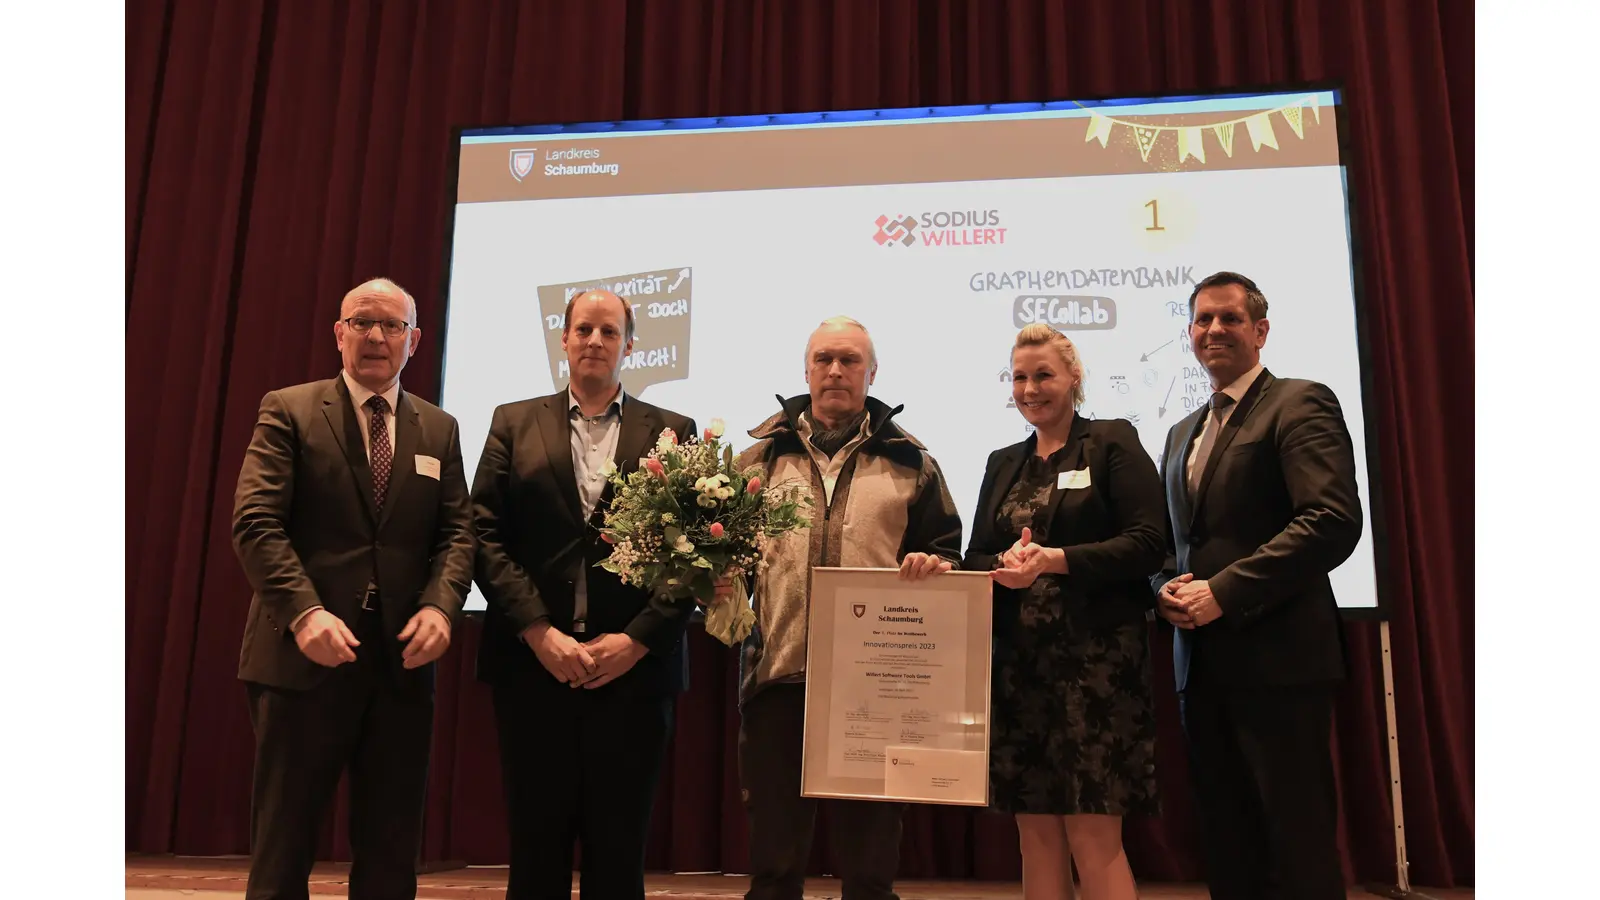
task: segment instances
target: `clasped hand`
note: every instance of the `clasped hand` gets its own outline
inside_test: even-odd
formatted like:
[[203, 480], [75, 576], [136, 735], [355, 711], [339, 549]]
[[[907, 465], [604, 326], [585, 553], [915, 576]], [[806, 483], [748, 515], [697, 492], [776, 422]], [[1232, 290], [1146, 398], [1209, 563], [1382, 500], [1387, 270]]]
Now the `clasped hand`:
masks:
[[543, 621], [532, 626], [523, 633], [524, 640], [535, 653], [541, 664], [558, 680], [573, 687], [592, 689], [604, 686], [629, 671], [647, 651], [643, 644], [625, 634], [603, 634], [583, 643]]
[[1024, 527], [1018, 541], [1000, 556], [1001, 567], [990, 572], [991, 580], [1005, 587], [1015, 589], [1026, 589], [1041, 575], [1064, 571], [1064, 552], [1061, 548], [1045, 547], [1034, 542], [1031, 528]]
[[1209, 624], [1219, 618], [1223, 612], [1212, 593], [1207, 580], [1196, 580], [1192, 574], [1184, 574], [1167, 582], [1160, 590], [1157, 597], [1157, 611], [1161, 617], [1175, 626], [1187, 630]]

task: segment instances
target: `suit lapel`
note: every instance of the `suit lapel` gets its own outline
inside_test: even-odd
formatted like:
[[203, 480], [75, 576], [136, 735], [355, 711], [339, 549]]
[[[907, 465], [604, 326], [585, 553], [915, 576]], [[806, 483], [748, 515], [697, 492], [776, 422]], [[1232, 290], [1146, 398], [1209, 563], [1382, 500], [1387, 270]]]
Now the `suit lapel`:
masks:
[[409, 476], [415, 468], [415, 456], [420, 443], [420, 418], [415, 405], [409, 398], [408, 394], [402, 390], [399, 396], [396, 411], [396, 431], [390, 479], [379, 523], [380, 528], [390, 517], [405, 486], [413, 480]]
[[996, 520], [998, 509], [1013, 484], [1020, 466], [1028, 451], [1029, 444], [1025, 443], [1011, 448], [1005, 456], [1000, 460], [989, 495], [983, 499], [983, 507], [980, 511], [978, 521], [973, 523], [974, 533], [986, 523], [991, 527]]
[[539, 427], [549, 465], [548, 470], [572, 520], [579, 521], [580, 502], [577, 492], [572, 456], [570, 426], [567, 413], [567, 392], [563, 392], [545, 398], [539, 422]]
[[352, 472], [361, 501], [370, 521], [376, 522], [373, 478], [352, 399], [342, 376], [335, 376], [331, 388], [323, 394], [323, 414], [335, 439], [338, 443]]
[[1192, 498], [1191, 525], [1197, 517], [1208, 488], [1216, 474], [1223, 456], [1263, 393], [1269, 388], [1272, 377], [1264, 368], [1231, 413], [1218, 434], [1206, 462], [1195, 497]]
[[1060, 485], [1059, 472], [1080, 470], [1088, 468], [1089, 451], [1088, 444], [1090, 439], [1087, 420], [1075, 413], [1068, 439], [1068, 451], [1058, 469], [1047, 508], [1048, 514], [1045, 521], [1041, 522], [1043, 534], [1048, 537], [1054, 535], [1054, 523], [1065, 497], [1070, 489], [1063, 489]]
[[1179, 520], [1187, 525], [1192, 518], [1193, 500], [1188, 491], [1187, 466], [1195, 441], [1206, 419], [1208, 407], [1203, 406], [1175, 427], [1169, 440], [1176, 440], [1168, 446], [1165, 458], [1168, 462], [1166, 469], [1167, 490], [1169, 496], [1179, 498]]
[[[626, 473], [638, 468], [638, 460], [647, 454], [653, 443], [652, 439], [665, 426], [654, 409], [635, 399], [626, 399], [622, 404], [622, 419], [613, 460], [619, 471]], [[693, 435], [677, 435], [680, 442], [687, 440]]]

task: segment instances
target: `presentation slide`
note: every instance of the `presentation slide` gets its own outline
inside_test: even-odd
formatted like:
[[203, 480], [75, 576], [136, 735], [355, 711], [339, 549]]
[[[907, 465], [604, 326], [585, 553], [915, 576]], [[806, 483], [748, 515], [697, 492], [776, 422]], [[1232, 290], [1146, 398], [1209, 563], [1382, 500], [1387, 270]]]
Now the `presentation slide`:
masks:
[[[1020, 327], [1045, 321], [1074, 339], [1085, 367], [1085, 416], [1129, 419], [1158, 464], [1168, 428], [1204, 403], [1212, 391], [1187, 337], [1187, 299], [1197, 281], [1220, 269], [1253, 277], [1269, 299], [1271, 328], [1262, 361], [1275, 375], [1323, 381], [1337, 394], [1352, 434], [1364, 511], [1371, 511], [1344, 169], [1339, 155], [1336, 91], [1241, 96], [1081, 102], [473, 130], [461, 134], [450, 266], [442, 403], [459, 419], [469, 480], [496, 405], [561, 390], [569, 377], [560, 339], [567, 298], [589, 287], [608, 287], [633, 304], [638, 334], [621, 376], [629, 394], [707, 422], [722, 417], [737, 447], [751, 442], [744, 434], [778, 409], [776, 397], [803, 394], [806, 337], [827, 316], [850, 315], [870, 329], [880, 364], [871, 394], [903, 410], [895, 420], [929, 447], [946, 475], [968, 534], [987, 455], [1030, 432], [1011, 399], [1009, 351]], [[1332, 577], [1341, 606], [1373, 608], [1377, 598], [1370, 514], [1358, 549]], [[468, 609], [484, 607], [475, 588]]]

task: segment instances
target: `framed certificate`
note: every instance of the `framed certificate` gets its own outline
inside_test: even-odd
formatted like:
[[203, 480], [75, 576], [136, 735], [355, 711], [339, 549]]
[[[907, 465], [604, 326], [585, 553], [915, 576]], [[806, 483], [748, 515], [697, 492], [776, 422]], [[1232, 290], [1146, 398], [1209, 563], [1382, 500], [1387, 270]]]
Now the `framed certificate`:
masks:
[[897, 570], [817, 567], [812, 570], [801, 793], [805, 796], [982, 806], [988, 804], [988, 774], [992, 588], [988, 573], [954, 571], [913, 582], [899, 579]]

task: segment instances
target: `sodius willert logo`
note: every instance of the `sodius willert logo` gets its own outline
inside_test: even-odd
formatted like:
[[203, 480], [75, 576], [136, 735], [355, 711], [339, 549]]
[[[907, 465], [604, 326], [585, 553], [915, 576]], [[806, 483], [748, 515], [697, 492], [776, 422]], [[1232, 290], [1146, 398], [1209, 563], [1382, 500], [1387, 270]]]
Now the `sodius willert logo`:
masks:
[[917, 226], [916, 218], [909, 216], [898, 216], [891, 218], [881, 214], [876, 220], [877, 230], [873, 239], [881, 246], [889, 246], [898, 243], [910, 247], [915, 241], [913, 233]]
[[882, 247], [902, 246], [947, 247], [1005, 244], [1007, 228], [1001, 226], [1001, 216], [997, 209], [983, 210], [957, 210], [926, 212], [914, 215], [897, 214], [893, 216], [879, 215], [875, 221], [876, 229], [872, 239]]

